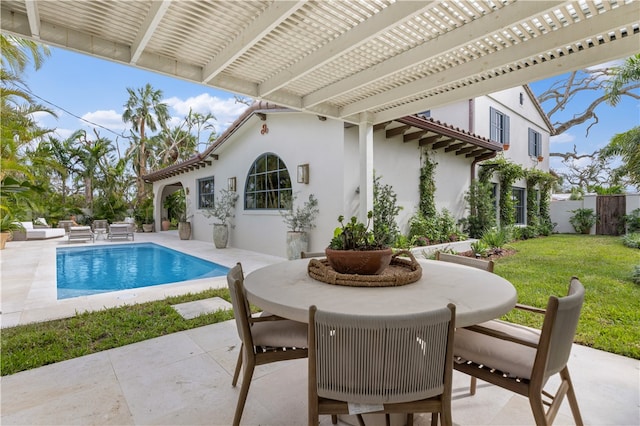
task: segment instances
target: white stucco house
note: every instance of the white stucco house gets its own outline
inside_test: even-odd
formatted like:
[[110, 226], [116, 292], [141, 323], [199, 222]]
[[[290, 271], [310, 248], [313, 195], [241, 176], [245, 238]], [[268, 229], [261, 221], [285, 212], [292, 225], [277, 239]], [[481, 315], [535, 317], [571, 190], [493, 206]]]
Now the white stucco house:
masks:
[[[249, 108], [204, 152], [186, 161], [149, 174], [144, 180], [153, 183], [155, 222], [167, 214], [162, 207], [163, 197], [183, 187], [186, 192], [194, 239], [212, 241], [212, 221], [201, 214], [203, 207], [212, 202], [222, 188], [235, 187], [239, 197], [229, 241], [230, 246], [284, 257], [286, 253], [286, 227], [278, 209], [282, 191], [293, 191], [301, 202], [313, 193], [319, 201], [320, 215], [310, 233], [309, 251], [322, 251], [330, 242], [339, 214], [348, 218], [366, 211], [371, 202], [373, 172], [396, 191], [398, 204], [403, 207], [397, 221], [402, 232], [406, 231], [408, 219], [417, 211], [419, 195], [419, 176], [424, 156], [429, 156], [438, 163], [435, 176], [437, 210], [448, 209], [458, 220], [466, 215], [464, 196], [481, 161], [502, 155], [527, 168], [537, 167], [548, 172], [549, 137], [552, 131], [551, 125], [528, 87], [521, 86], [376, 125], [355, 125], [316, 115], [258, 102]], [[513, 188], [525, 190], [524, 182], [518, 182]]]

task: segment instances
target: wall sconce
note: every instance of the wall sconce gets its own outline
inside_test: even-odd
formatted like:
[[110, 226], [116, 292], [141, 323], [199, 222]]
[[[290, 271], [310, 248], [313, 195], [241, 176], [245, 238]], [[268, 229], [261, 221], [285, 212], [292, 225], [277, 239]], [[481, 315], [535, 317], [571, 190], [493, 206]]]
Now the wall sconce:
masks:
[[232, 177], [228, 178], [228, 190], [232, 192], [236, 192], [236, 177]]
[[297, 182], [300, 183], [308, 184], [309, 182], [309, 164], [302, 164], [297, 166]]

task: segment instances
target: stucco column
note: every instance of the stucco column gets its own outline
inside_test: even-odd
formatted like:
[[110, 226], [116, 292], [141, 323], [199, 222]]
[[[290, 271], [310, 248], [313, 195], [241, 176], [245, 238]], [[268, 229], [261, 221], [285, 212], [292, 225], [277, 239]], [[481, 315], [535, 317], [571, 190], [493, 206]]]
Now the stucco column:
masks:
[[366, 224], [367, 215], [368, 211], [373, 210], [373, 175], [374, 171], [373, 154], [373, 126], [370, 114], [360, 113], [359, 134], [360, 177], [360, 203], [358, 215], [360, 221]]

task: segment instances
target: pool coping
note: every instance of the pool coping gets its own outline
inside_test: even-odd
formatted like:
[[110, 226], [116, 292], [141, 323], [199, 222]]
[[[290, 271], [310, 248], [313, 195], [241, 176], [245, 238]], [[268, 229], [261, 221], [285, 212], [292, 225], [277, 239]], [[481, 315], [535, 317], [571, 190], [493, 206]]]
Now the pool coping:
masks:
[[227, 267], [232, 267], [238, 262], [242, 262], [244, 272], [248, 273], [260, 267], [287, 260], [283, 258], [230, 247], [223, 249], [216, 249], [212, 242], [193, 240], [180, 240], [176, 230], [150, 233], [136, 233], [136, 241], [132, 242], [119, 241], [115, 244], [109, 241], [99, 240], [95, 242], [68, 242], [66, 237], [47, 240], [19, 241], [8, 242], [5, 250], [0, 251], [0, 274], [1, 278], [0, 291], [0, 324], [2, 328], [29, 323], [69, 317], [79, 312], [100, 310], [106, 308], [163, 299], [169, 296], [198, 292], [211, 288], [220, 288], [226, 286], [226, 276], [181, 282], [58, 300], [56, 281], [56, 247], [91, 245], [129, 244], [144, 242], [152, 242], [180, 252], [214, 262]]

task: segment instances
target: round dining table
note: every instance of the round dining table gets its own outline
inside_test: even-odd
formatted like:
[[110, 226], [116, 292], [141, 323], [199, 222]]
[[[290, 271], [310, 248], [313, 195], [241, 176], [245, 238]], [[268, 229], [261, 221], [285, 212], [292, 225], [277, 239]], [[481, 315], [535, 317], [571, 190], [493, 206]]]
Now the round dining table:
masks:
[[452, 303], [456, 305], [456, 327], [469, 326], [500, 317], [515, 307], [517, 299], [516, 290], [510, 282], [500, 276], [479, 269], [447, 262], [428, 260], [419, 260], [422, 270], [422, 277], [415, 282], [399, 286], [381, 287], [355, 287], [325, 283], [309, 276], [307, 269], [310, 259], [301, 259], [273, 264], [253, 271], [246, 276], [244, 285], [248, 301], [268, 312], [297, 321], [307, 323], [309, 306], [316, 305], [319, 310], [356, 314], [395, 315], [422, 312], [437, 309]]

